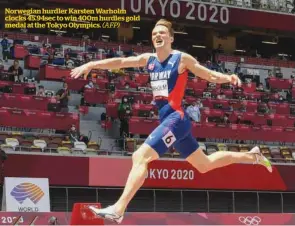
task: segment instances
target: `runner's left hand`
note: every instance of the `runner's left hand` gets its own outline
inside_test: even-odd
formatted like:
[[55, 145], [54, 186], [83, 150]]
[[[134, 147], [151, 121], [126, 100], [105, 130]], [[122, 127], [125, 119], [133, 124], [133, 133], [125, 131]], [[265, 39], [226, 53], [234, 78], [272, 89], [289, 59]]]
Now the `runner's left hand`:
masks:
[[240, 79], [237, 75], [233, 74], [229, 76], [231, 77], [231, 79], [230, 83], [233, 85], [240, 87], [242, 84], [241, 80]]

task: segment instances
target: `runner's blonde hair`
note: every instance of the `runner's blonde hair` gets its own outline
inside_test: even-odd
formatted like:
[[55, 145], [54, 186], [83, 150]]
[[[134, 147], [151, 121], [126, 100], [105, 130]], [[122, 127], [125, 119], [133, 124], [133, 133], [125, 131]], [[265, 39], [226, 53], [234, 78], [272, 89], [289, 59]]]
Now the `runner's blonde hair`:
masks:
[[156, 23], [155, 27], [158, 26], [164, 26], [168, 28], [169, 33], [171, 37], [174, 37], [174, 31], [172, 27], [172, 23], [169, 21], [165, 19], [161, 19]]

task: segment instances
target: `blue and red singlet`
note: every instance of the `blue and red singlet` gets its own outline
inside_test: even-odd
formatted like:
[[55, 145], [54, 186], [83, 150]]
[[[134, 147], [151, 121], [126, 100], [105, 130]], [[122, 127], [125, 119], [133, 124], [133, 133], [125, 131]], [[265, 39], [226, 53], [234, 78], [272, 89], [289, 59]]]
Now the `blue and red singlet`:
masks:
[[178, 73], [178, 69], [181, 58], [181, 52], [174, 50], [164, 62], [159, 62], [155, 56], [151, 56], [148, 61], [147, 67], [150, 77], [151, 85], [156, 106], [159, 108], [159, 114], [160, 124], [148, 137], [145, 142], [149, 145], [161, 156], [172, 146], [185, 158], [197, 150], [199, 146], [196, 140], [192, 135], [191, 130], [191, 122], [182, 105], [182, 103], [185, 92], [188, 75], [187, 71], [181, 74]]

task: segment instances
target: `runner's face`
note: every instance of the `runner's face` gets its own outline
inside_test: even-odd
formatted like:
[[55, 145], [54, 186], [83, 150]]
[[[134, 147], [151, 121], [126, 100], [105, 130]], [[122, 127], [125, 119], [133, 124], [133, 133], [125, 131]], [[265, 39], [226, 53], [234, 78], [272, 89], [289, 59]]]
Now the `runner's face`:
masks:
[[168, 28], [164, 26], [160, 25], [159, 25], [155, 27], [152, 32], [152, 41], [155, 48], [156, 49], [162, 48], [166, 46], [170, 46], [171, 48], [171, 44], [173, 40], [174, 39], [170, 36]]

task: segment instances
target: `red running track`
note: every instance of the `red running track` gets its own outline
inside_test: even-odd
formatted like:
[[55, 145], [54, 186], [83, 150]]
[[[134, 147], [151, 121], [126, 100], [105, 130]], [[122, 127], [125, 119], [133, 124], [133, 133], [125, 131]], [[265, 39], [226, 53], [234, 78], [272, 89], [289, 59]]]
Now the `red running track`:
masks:
[[[295, 214], [251, 214], [247, 213], [229, 214], [186, 213], [127, 213], [122, 223], [124, 225], [295, 225]], [[15, 222], [17, 218], [21, 216], [19, 225], [28, 225], [38, 216], [34, 225], [48, 225], [48, 221], [50, 217], [54, 216], [58, 218], [59, 225], [67, 225], [70, 221], [71, 213], [58, 212], [46, 213], [27, 213], [5, 212], [0, 212], [0, 225], [11, 225]], [[105, 224], [111, 224], [111, 222], [105, 222]]]

